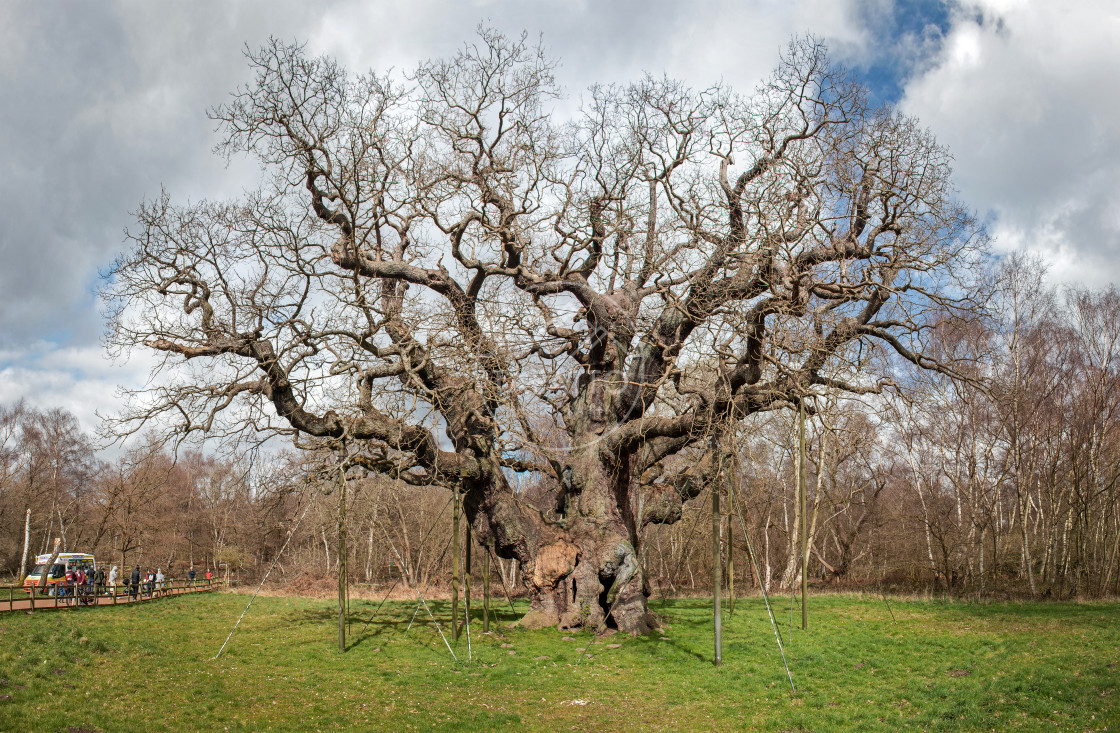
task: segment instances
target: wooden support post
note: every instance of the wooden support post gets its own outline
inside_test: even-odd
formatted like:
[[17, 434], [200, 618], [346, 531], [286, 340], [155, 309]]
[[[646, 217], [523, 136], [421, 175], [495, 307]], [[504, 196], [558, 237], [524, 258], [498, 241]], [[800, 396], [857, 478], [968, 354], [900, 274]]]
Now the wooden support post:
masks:
[[465, 619], [465, 625], [469, 627], [469, 622], [471, 611], [471, 583], [472, 561], [472, 529], [469, 520], [465, 523], [464, 536], [464, 581], [465, 589], [464, 593]]
[[728, 597], [728, 607], [729, 615], [733, 615], [735, 608], [735, 580], [733, 530], [733, 524], [731, 521], [730, 509], [731, 503], [730, 496], [730, 492], [734, 490], [733, 485], [729, 482], [728, 490], [729, 494], [727, 518], [727, 536], [726, 545], [727, 567]]
[[807, 629], [808, 610], [807, 585], [808, 566], [807, 541], [807, 534], [808, 522], [807, 513], [805, 463], [805, 417], [803, 400], [799, 400], [799, 457], [798, 476], [800, 516], [801, 556], [801, 591], [802, 629]]
[[492, 540], [487, 541], [487, 550], [483, 556], [483, 633], [489, 633], [490, 603], [490, 551], [489, 549], [492, 544]]
[[451, 618], [452, 641], [457, 641], [459, 636], [459, 599], [461, 534], [460, 529], [461, 501], [459, 488], [457, 485], [454, 490], [453, 512], [452, 563]]
[[720, 513], [720, 488], [717, 480], [712, 487], [712, 503], [713, 573], [713, 609], [714, 631], [714, 666], [720, 666], [722, 662], [721, 596], [721, 562], [722, 558], [720, 536], [722, 517]]
[[338, 574], [338, 634], [339, 652], [345, 652], [346, 646], [347, 596], [348, 596], [346, 559], [347, 555], [346, 544], [346, 495], [347, 485], [345, 471], [345, 463], [339, 469], [339, 497], [337, 527], [339, 542], [337, 558]]

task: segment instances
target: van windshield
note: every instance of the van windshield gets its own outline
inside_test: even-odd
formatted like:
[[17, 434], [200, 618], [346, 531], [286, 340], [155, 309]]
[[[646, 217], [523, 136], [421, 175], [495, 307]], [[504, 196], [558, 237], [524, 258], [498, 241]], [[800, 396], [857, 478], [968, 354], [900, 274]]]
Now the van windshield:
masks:
[[[56, 564], [52, 566], [49, 578], [62, 578], [65, 574], [65, 564]], [[30, 575], [42, 577], [41, 575], [46, 565], [40, 564], [35, 567], [31, 572]]]

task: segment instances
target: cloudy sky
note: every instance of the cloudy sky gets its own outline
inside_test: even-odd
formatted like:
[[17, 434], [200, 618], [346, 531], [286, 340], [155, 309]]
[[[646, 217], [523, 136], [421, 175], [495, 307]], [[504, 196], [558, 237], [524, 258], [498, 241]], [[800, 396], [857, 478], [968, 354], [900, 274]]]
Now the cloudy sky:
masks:
[[774, 66], [780, 48], [795, 34], [813, 33], [870, 88], [874, 99], [915, 115], [953, 152], [960, 196], [989, 223], [998, 251], [1027, 250], [1045, 257], [1055, 281], [1103, 288], [1120, 280], [1120, 100], [1115, 90], [1120, 74], [1120, 4], [1110, 0], [982, 0], [978, 2], [923, 0], [723, 0], [612, 2], [608, 0], [347, 0], [319, 3], [292, 0], [165, 2], [0, 1], [0, 404], [23, 398], [37, 407], [66, 407], [91, 431], [101, 413], [113, 411], [117, 384], [140, 385], [148, 374], [142, 354], [123, 364], [103, 356], [97, 279], [123, 245], [123, 234], [138, 203], [165, 190], [177, 201], [230, 198], [253, 185], [254, 171], [247, 161], [224, 162], [211, 154], [215, 130], [205, 113], [249, 77], [242, 51], [272, 37], [306, 42], [313, 52], [331, 54], [352, 70], [410, 68], [423, 59], [452, 53], [482, 22], [510, 33], [539, 34], [561, 63], [559, 78], [573, 98], [592, 82], [629, 81], [645, 71], [677, 77], [698, 86], [722, 80], [746, 92]]

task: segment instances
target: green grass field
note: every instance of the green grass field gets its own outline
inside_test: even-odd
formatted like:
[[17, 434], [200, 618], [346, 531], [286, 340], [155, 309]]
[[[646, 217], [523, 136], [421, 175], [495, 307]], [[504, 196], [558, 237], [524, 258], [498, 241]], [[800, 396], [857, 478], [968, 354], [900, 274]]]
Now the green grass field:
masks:
[[[388, 604], [363, 636], [355, 623], [348, 652], [339, 654], [333, 604], [310, 599], [258, 598], [220, 659], [213, 659], [249, 596], [229, 593], [172, 598], [140, 606], [0, 615], [0, 730], [48, 731], [231, 730], [767, 730], [780, 731], [1007, 730], [1120, 731], [1120, 603], [1051, 604], [968, 604], [931, 601], [892, 601], [891, 607], [873, 597], [829, 596], [813, 598], [809, 631], [794, 627], [786, 652], [798, 693], [792, 695], [761, 599], [740, 599], [734, 617], [725, 617], [724, 666], [713, 668], [710, 606], [698, 599], [654, 603], [667, 622], [662, 633], [645, 638], [603, 636], [576, 662], [592, 635], [576, 634], [570, 642], [557, 630], [527, 631], [508, 625], [515, 618], [506, 605], [497, 632], [484, 637], [473, 627], [470, 662], [465, 636], [450, 654], [423, 611], [406, 638], [413, 603]], [[777, 608], [784, 643], [789, 638], [789, 597]], [[447, 614], [446, 603], [431, 605], [441, 623]], [[360, 603], [352, 610], [369, 615], [373, 604]]]

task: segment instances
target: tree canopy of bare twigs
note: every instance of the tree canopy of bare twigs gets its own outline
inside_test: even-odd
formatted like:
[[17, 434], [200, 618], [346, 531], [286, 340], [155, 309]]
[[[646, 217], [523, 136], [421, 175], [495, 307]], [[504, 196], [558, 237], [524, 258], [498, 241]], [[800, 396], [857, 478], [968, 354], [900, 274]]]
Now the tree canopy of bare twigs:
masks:
[[[931, 328], [976, 304], [968, 273], [984, 252], [984, 233], [953, 195], [949, 155], [917, 122], [890, 109], [869, 109], [864, 93], [811, 39], [791, 42], [772, 75], [747, 97], [720, 85], [700, 90], [650, 75], [630, 85], [592, 87], [572, 115], [554, 77], [554, 64], [538, 46], [484, 29], [453, 58], [425, 62], [409, 75], [349, 74], [332, 61], [277, 41], [247, 55], [256, 79], [210, 113], [224, 134], [223, 154], [256, 156], [265, 175], [260, 187], [237, 201], [176, 204], [166, 194], [141, 206], [129, 246], [105, 280], [113, 349], [150, 348], [164, 355], [151, 388], [135, 393], [129, 411], [113, 424], [119, 434], [162, 419], [177, 436], [291, 434], [304, 441], [346, 441], [359, 446], [366, 467], [415, 486], [460, 484], [476, 536], [522, 564], [533, 607], [527, 622], [598, 626], [607, 619], [633, 633], [649, 628], [637, 541], [644, 524], [673, 522], [719, 464], [702, 455], [726, 426], [756, 413], [783, 409], [819, 392], [875, 393], [891, 385], [896, 364], [951, 371], [925, 348]], [[552, 487], [553, 502], [533, 505], [515, 490], [513, 476], [526, 472]]]

